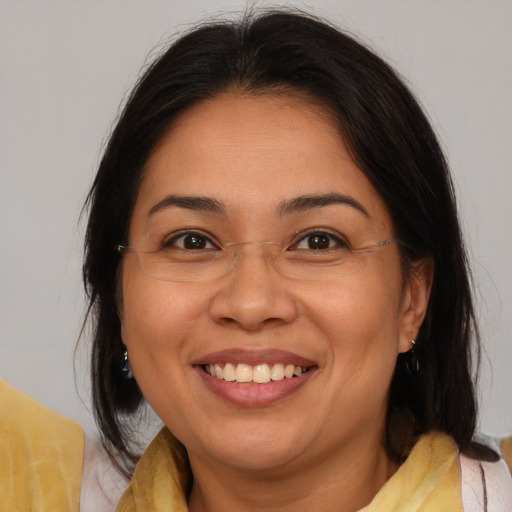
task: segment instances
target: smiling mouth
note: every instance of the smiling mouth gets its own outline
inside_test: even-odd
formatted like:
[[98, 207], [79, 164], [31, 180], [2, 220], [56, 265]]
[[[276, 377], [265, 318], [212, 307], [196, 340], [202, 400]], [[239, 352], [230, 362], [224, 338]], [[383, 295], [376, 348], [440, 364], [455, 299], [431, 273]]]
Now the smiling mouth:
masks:
[[205, 372], [215, 378], [223, 381], [237, 383], [251, 383], [266, 384], [273, 381], [279, 381], [286, 379], [297, 378], [308, 371], [309, 367], [300, 366], [289, 364], [276, 363], [271, 365], [264, 363], [253, 366], [241, 363], [226, 363], [222, 364], [207, 364], [203, 366]]

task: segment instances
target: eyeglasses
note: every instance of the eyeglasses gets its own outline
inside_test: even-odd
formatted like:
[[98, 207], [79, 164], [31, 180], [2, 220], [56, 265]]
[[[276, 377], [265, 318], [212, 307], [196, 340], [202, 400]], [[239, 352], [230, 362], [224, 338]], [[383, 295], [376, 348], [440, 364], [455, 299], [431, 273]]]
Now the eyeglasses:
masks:
[[243, 258], [260, 256], [278, 272], [283, 276], [292, 279], [308, 281], [332, 281], [352, 275], [365, 266], [368, 258], [379, 250], [398, 240], [391, 238], [353, 249], [329, 233], [311, 233], [292, 246], [286, 246], [273, 242], [234, 242], [219, 246], [213, 244], [206, 236], [199, 233], [188, 232], [175, 237], [167, 245], [156, 250], [143, 250], [133, 247], [119, 244], [116, 249], [121, 253], [136, 253], [142, 269], [147, 275], [159, 280], [182, 282], [212, 280], [226, 275], [239, 265]]

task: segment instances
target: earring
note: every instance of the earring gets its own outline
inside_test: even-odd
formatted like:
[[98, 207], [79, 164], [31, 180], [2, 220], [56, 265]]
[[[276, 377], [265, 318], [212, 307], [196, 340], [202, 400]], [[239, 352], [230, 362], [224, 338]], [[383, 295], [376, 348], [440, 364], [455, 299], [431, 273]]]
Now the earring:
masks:
[[129, 354], [125, 346], [125, 348], [122, 357], [122, 362], [121, 373], [124, 378], [128, 380], [129, 379], [134, 378], [129, 366], [128, 355]]
[[411, 348], [408, 352], [404, 354], [404, 361], [405, 367], [407, 371], [410, 376], [414, 376], [418, 374], [420, 370], [419, 360], [415, 351], [415, 347], [416, 343], [415, 340], [411, 340]]

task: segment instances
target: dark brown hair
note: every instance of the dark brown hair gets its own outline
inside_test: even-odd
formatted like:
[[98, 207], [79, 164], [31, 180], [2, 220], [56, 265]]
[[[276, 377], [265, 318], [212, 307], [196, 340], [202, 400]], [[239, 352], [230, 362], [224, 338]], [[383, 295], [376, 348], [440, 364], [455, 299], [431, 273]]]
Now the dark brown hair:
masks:
[[475, 339], [478, 354], [478, 338], [471, 294], [469, 269], [457, 214], [454, 192], [447, 164], [433, 130], [418, 103], [394, 70], [371, 50], [328, 23], [306, 14], [286, 11], [269, 11], [244, 16], [240, 21], [206, 22], [172, 43], [148, 68], [135, 86], [112, 133], [88, 198], [89, 216], [85, 246], [83, 276], [89, 300], [88, 316], [93, 325], [92, 378], [94, 411], [105, 445], [120, 456], [128, 465], [137, 458], [129, 449], [131, 418], [144, 400], [135, 380], [124, 380], [121, 370], [123, 345], [116, 296], [120, 256], [114, 248], [126, 240], [131, 213], [148, 157], [176, 116], [196, 102], [231, 88], [246, 93], [262, 93], [281, 88], [298, 91], [325, 105], [338, 122], [343, 137], [356, 163], [385, 201], [399, 239], [404, 271], [413, 262], [425, 257], [433, 258], [435, 272], [429, 308], [417, 340], [416, 353], [421, 367], [418, 374], [410, 377], [399, 358], [391, 385], [386, 436], [388, 452], [396, 461], [405, 457], [412, 441], [419, 434], [434, 429], [448, 432], [462, 448], [468, 446], [474, 433], [476, 414], [471, 361], [471, 338]]

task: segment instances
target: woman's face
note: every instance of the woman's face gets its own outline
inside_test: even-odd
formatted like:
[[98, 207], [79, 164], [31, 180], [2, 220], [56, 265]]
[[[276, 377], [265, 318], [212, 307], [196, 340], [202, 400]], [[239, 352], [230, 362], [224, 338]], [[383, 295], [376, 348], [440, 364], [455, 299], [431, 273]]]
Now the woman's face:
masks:
[[[359, 270], [344, 275], [343, 267], [322, 268], [319, 280], [314, 267], [299, 279], [282, 275], [265, 255], [274, 244], [242, 245], [234, 267], [227, 274], [215, 277], [204, 274], [201, 281], [168, 281], [156, 279], [144, 272], [135, 253], [125, 255], [122, 265], [122, 338], [128, 349], [131, 369], [147, 401], [173, 433], [186, 445], [192, 462], [217, 463], [251, 470], [308, 464], [358, 445], [381, 443], [385, 421], [388, 390], [398, 352], [408, 351], [421, 322], [427, 287], [417, 278], [403, 283], [397, 243], [391, 243], [361, 257]], [[130, 224], [129, 245], [154, 250], [166, 242], [174, 255], [186, 247], [191, 251], [218, 251], [218, 246], [235, 242], [273, 242], [283, 245], [286, 256], [325, 250], [337, 252], [346, 240], [356, 248], [394, 237], [393, 226], [382, 199], [352, 160], [333, 121], [321, 108], [295, 96], [225, 94], [192, 106], [178, 118], [149, 159]], [[207, 373], [217, 365], [218, 376]]]

